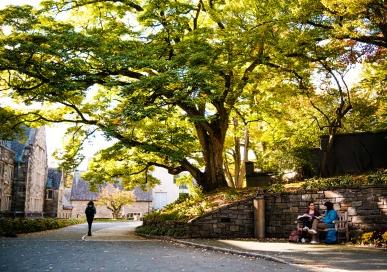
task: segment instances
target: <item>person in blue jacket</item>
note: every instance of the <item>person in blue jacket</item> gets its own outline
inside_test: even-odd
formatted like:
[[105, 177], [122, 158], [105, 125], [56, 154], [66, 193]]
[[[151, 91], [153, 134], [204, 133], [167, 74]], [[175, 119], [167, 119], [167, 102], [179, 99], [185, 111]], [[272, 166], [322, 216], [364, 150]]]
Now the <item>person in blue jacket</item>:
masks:
[[332, 203], [329, 201], [328, 201], [324, 203], [324, 207], [325, 205], [327, 209], [324, 216], [323, 221], [327, 226], [328, 227], [334, 227], [334, 221], [337, 220], [337, 213], [333, 208], [333, 203]]
[[325, 240], [326, 243], [335, 243], [336, 241], [336, 232], [334, 222], [338, 217], [337, 212], [333, 209], [333, 205], [334, 204], [329, 201], [328, 201], [323, 204], [327, 207], [323, 220], [324, 225], [323, 227], [327, 229], [327, 232]]

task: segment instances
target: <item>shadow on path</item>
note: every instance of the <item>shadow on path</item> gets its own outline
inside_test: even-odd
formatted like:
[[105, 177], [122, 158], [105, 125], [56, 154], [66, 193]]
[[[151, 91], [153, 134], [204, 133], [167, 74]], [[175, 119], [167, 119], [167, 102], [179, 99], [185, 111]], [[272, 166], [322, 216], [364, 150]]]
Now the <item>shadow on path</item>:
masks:
[[287, 263], [298, 264], [305, 266], [312, 270], [319, 271], [383, 271], [387, 271], [387, 251], [382, 249], [357, 247], [348, 245], [330, 245], [320, 244], [316, 245], [306, 244], [297, 244], [285, 242], [261, 242], [254, 240], [249, 241], [241, 240], [226, 240], [204, 239], [189, 239], [182, 241], [187, 241], [208, 246], [211, 246], [268, 255], [286, 261]]

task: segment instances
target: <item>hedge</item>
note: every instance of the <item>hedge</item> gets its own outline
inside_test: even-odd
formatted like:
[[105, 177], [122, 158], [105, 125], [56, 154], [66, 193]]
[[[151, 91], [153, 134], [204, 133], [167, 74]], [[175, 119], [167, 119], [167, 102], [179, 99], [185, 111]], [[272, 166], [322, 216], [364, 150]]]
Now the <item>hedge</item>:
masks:
[[28, 218], [20, 218], [14, 219], [4, 218], [0, 220], [0, 236], [14, 236], [19, 233], [26, 233], [42, 231], [53, 229], [61, 228], [72, 225], [77, 224], [84, 223], [86, 219], [67, 219], [45, 218], [30, 219]]

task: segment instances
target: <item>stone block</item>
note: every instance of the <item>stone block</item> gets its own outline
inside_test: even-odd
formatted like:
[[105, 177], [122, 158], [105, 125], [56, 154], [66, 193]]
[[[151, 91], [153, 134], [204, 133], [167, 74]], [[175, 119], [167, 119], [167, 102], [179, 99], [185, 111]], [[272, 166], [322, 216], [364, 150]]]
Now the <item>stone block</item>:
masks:
[[342, 195], [334, 191], [325, 191], [324, 194], [325, 198], [339, 198], [343, 197]]
[[236, 217], [239, 219], [245, 219], [248, 217], [244, 214], [240, 214]]
[[299, 208], [297, 207], [290, 207], [290, 212], [296, 212], [296, 214], [299, 210]]
[[364, 218], [360, 216], [352, 216], [351, 218], [351, 222], [354, 223], [364, 223]]
[[304, 201], [311, 201], [312, 199], [312, 195], [310, 194], [302, 194], [301, 196], [301, 200]]
[[342, 197], [338, 197], [334, 200], [338, 203], [340, 203], [346, 200], [346, 198]]
[[244, 225], [244, 221], [246, 220], [238, 219], [233, 222], [237, 225]]
[[222, 230], [218, 228], [213, 230], [215, 234], [216, 233], [222, 233]]
[[240, 216], [238, 214], [234, 213], [230, 213], [226, 216], [229, 218], [237, 218]]
[[303, 198], [302, 197], [301, 195], [294, 194], [296, 195], [290, 195], [289, 197], [289, 201], [283, 201], [286, 203], [299, 201]]
[[207, 231], [202, 231], [204, 230], [200, 231], [199, 232], [200, 237], [208, 237], [209, 236], [209, 232]]
[[348, 207], [347, 211], [349, 216], [352, 216], [357, 214], [357, 213], [356, 209], [352, 207]]
[[363, 201], [354, 201], [350, 204], [353, 205], [351, 206], [355, 208], [360, 207], [363, 205]]
[[240, 230], [239, 226], [230, 226], [230, 231], [232, 232], [236, 232]]

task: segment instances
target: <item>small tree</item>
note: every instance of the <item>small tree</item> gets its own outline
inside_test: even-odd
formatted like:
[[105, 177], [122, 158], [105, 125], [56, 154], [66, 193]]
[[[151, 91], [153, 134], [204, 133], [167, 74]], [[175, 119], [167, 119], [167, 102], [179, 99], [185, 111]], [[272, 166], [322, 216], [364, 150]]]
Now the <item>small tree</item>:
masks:
[[114, 186], [109, 184], [109, 185], [103, 188], [100, 193], [98, 201], [97, 200], [96, 205], [102, 206], [106, 206], [108, 209], [112, 211], [113, 218], [116, 219], [119, 217], [121, 210], [122, 206], [132, 203], [135, 200], [132, 192], [128, 191], [125, 191], [115, 187]]

